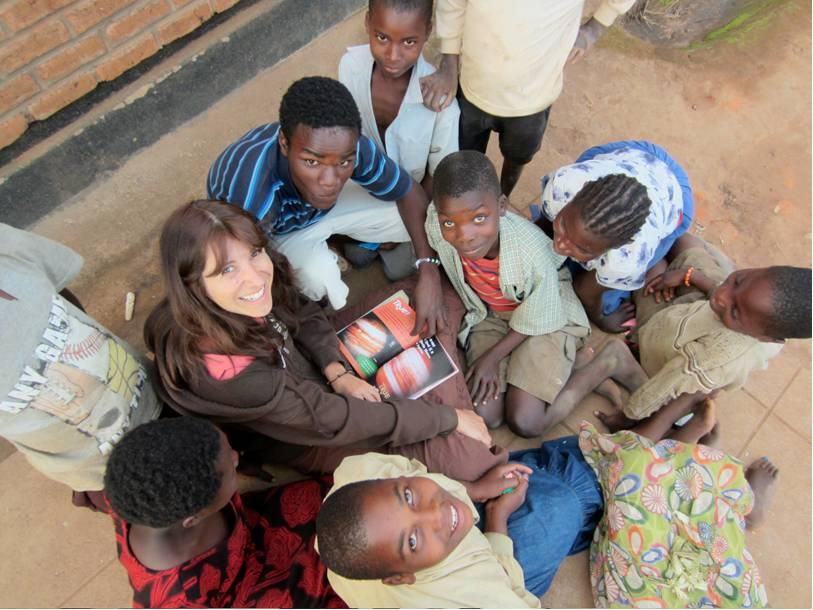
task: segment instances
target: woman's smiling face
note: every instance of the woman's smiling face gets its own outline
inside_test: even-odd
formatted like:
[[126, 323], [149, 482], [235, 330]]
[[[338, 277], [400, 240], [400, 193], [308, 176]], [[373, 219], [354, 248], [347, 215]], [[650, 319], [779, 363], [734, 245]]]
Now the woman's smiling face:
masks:
[[212, 247], [207, 248], [206, 261], [202, 280], [207, 295], [213, 302], [226, 311], [254, 318], [260, 318], [270, 314], [273, 304], [271, 289], [274, 275], [273, 263], [264, 249], [247, 244], [231, 237], [227, 237], [224, 244], [222, 260], [218, 260], [218, 256]]

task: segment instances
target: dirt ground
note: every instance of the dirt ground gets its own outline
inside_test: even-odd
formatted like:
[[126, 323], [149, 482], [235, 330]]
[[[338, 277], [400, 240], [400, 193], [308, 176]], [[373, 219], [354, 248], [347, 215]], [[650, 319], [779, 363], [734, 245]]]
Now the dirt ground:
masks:
[[[788, 0], [770, 24], [738, 40], [691, 51], [653, 48], [614, 29], [590, 54], [566, 71], [565, 92], [554, 106], [542, 150], [526, 170], [511, 200], [521, 210], [538, 197], [540, 176], [572, 160], [588, 146], [620, 139], [650, 139], [667, 149], [687, 170], [695, 190], [697, 213], [693, 232], [723, 248], [740, 266], [811, 265], [811, 6], [800, 0]], [[281, 64], [262, 73], [194, 119], [175, 130], [36, 224], [32, 230], [70, 245], [85, 257], [85, 268], [72, 287], [96, 318], [143, 350], [141, 331], [144, 319], [161, 294], [157, 265], [157, 235], [166, 216], [181, 203], [204, 195], [204, 178], [210, 162], [228, 143], [254, 125], [275, 119], [280, 97], [292, 80], [308, 74], [333, 74], [345, 46], [365, 42], [360, 14], [342, 23]], [[811, 603], [811, 435], [810, 342], [791, 342], [766, 372], [757, 373], [744, 390], [721, 399], [723, 448], [747, 462], [767, 453], [782, 469], [779, 493], [765, 526], [748, 538], [774, 607], [809, 607]], [[130, 598], [124, 573], [116, 561], [112, 531], [104, 518], [71, 508], [67, 490], [34, 473], [17, 453], [0, 463], [0, 549], [25, 549], [24, 553], [0, 556], [0, 606], [128, 606]], [[591, 604], [584, 553], [567, 561], [543, 602], [546, 606], [576, 607]], [[592, 398], [546, 438], [572, 433], [601, 400]], [[380, 272], [352, 276], [353, 295], [380, 279]], [[135, 320], [123, 321], [124, 294], [131, 290], [137, 293]], [[495, 437], [512, 449], [534, 445], [503, 430]], [[492, 141], [491, 158], [500, 159]]]

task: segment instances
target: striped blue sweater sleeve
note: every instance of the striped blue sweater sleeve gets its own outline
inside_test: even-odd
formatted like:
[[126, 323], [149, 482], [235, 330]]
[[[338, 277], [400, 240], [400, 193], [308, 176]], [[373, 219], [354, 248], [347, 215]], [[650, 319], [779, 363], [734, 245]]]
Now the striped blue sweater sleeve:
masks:
[[408, 193], [412, 185], [412, 180], [407, 171], [402, 168], [385, 154], [378, 149], [372, 140], [362, 135], [359, 140], [357, 148], [357, 157], [354, 171], [351, 178], [366, 189], [372, 196], [385, 201], [393, 201], [401, 198]]
[[267, 197], [267, 183], [270, 178], [267, 165], [270, 151], [277, 143], [278, 123], [272, 123], [257, 127], [249, 131], [223, 151], [214, 162], [210, 168], [207, 180], [208, 198], [237, 204], [257, 216]]

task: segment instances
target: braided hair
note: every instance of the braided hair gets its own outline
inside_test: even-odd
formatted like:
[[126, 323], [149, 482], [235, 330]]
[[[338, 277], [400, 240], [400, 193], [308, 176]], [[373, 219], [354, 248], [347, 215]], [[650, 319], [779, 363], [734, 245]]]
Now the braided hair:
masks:
[[630, 242], [646, 221], [650, 210], [651, 204], [646, 187], [635, 179], [623, 174], [610, 174], [586, 183], [575, 196], [570, 203], [579, 208], [584, 226], [591, 233], [609, 242], [609, 250]]

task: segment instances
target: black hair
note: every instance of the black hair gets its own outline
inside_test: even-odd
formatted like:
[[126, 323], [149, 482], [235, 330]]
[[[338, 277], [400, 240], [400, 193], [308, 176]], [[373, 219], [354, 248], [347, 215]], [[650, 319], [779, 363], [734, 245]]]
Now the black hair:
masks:
[[362, 510], [366, 491], [380, 481], [368, 480], [355, 482], [340, 488], [326, 498], [317, 516], [316, 527], [320, 557], [324, 564], [335, 573], [346, 578], [356, 580], [367, 580], [382, 579], [392, 574], [369, 558], [368, 544]]
[[478, 151], [464, 150], [447, 155], [438, 165], [434, 173], [433, 190], [433, 200], [437, 203], [446, 197], [459, 197], [472, 191], [487, 192], [499, 197], [501, 193], [500, 183], [494, 165], [486, 156]]
[[349, 90], [339, 81], [327, 77], [317, 76], [301, 78], [293, 83], [282, 97], [279, 112], [279, 120], [282, 131], [286, 137], [290, 141], [297, 126], [301, 124], [314, 129], [336, 127], [352, 129], [361, 134], [361, 118], [356, 104]]
[[610, 174], [586, 183], [569, 203], [579, 208], [585, 228], [595, 235], [609, 242], [609, 249], [616, 248], [630, 242], [644, 224], [649, 214], [651, 204], [646, 187], [635, 179], [623, 174]]
[[767, 331], [772, 338], [781, 340], [793, 338], [811, 338], [811, 269], [787, 266], [774, 266], [767, 269], [773, 281], [773, 315], [768, 322]]
[[407, 12], [420, 11], [425, 18], [427, 24], [431, 24], [434, 8], [434, 4], [433, 0], [368, 0], [368, 11], [372, 12], [375, 5], [382, 5], [387, 8], [391, 8], [397, 12]]
[[105, 492], [115, 513], [129, 523], [156, 528], [167, 527], [197, 513], [214, 501], [221, 485], [222, 474], [216, 471], [221, 444], [217, 428], [209, 421], [191, 417], [178, 417], [152, 421], [141, 425], [128, 432], [114, 448], [109, 457], [104, 478]]

